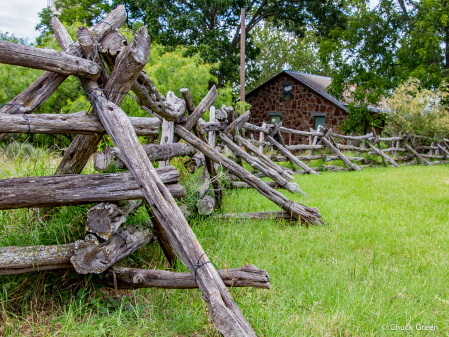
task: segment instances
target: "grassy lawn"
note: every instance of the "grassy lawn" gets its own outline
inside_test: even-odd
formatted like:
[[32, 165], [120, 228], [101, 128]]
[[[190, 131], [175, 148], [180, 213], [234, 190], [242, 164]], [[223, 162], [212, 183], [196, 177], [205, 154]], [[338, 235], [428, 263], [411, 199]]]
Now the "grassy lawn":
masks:
[[[269, 272], [272, 290], [231, 289], [233, 295], [258, 336], [334, 336], [449, 335], [449, 295], [448, 278], [449, 238], [449, 167], [440, 165], [432, 167], [371, 168], [360, 172], [324, 173], [320, 176], [297, 176], [299, 186], [311, 196], [305, 197], [284, 192], [293, 200], [319, 209], [327, 225], [308, 228], [282, 221], [221, 221], [205, 218], [192, 218], [189, 222], [210, 259], [219, 267], [237, 268], [250, 263]], [[48, 336], [56, 335], [87, 336], [218, 336], [209, 319], [207, 309], [198, 290], [164, 290], [152, 289], [114, 292], [98, 286], [98, 277], [79, 277], [69, 270], [0, 278], [2, 317], [0, 334]], [[28, 210], [0, 212], [1, 245], [50, 244], [68, 242], [81, 236], [87, 207], [62, 208], [57, 218], [45, 227], [30, 224]], [[247, 212], [279, 210], [274, 204], [253, 190], [228, 190], [225, 196], [223, 212]], [[154, 245], [123, 262], [122, 264], [166, 268], [158, 246]], [[143, 211], [128, 221], [143, 223], [146, 219]], [[438, 327], [438, 331], [417, 331], [417, 325]], [[414, 331], [392, 331], [391, 325], [400, 327], [412, 326]]]

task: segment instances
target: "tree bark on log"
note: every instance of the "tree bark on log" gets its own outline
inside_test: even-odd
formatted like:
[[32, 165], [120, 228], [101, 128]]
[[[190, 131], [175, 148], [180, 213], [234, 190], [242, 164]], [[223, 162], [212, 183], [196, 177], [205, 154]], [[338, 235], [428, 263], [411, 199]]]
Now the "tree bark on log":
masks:
[[261, 152], [260, 152], [258, 148], [253, 145], [247, 140], [242, 137], [238, 136], [237, 135], [237, 139], [241, 141], [245, 147], [255, 155], [265, 164], [270, 168], [273, 169], [285, 178], [289, 180], [295, 180], [295, 178], [291, 175], [285, 169], [280, 166], [275, 164], [274, 162]]
[[[30, 207], [56, 207], [66, 205], [74, 205], [110, 201], [131, 200], [142, 199], [144, 196], [140, 189], [138, 184], [129, 172], [121, 173], [73, 175], [69, 175], [38, 177], [30, 177], [6, 179], [0, 180], [0, 210]], [[164, 184], [172, 184], [167, 187], [174, 197], [183, 197], [185, 194], [184, 188], [180, 185], [176, 184], [179, 178], [177, 171], [174, 167], [167, 167], [162, 169], [157, 169], [156, 172]]]
[[[220, 209], [222, 205], [223, 193], [221, 185], [219, 181], [216, 177], [218, 173], [213, 161], [208, 158], [209, 157], [204, 157], [205, 161], [205, 165], [210, 177], [211, 177], [213, 188], [214, 186], [215, 207]], [[196, 110], [188, 88], [182, 88], [180, 91], [185, 101], [188, 112], [190, 116], [194, 114]], [[203, 142], [207, 143], [206, 135], [199, 122], [200, 116], [192, 128], [196, 136], [202, 140]], [[210, 98], [205, 98], [201, 101], [200, 106], [203, 105], [203, 108], [201, 108], [204, 112], [208, 109], [204, 109], [204, 107], [212, 105], [215, 100], [215, 87], [213, 87], [209, 93], [213, 100]]]
[[371, 143], [367, 142], [368, 146], [376, 153], [378, 154], [388, 161], [394, 166], [397, 168], [399, 168], [399, 166], [396, 161], [391, 158], [385, 154], [382, 150], [378, 149], [374, 146]]
[[256, 177], [234, 162], [219, 153], [206, 144], [179, 125], [175, 125], [175, 132], [188, 143], [203, 153], [208, 157], [224, 166], [229, 171], [259, 191], [263, 195], [278, 205], [296, 219], [307, 224], [323, 224], [323, 221], [320, 219], [321, 215], [316, 208], [309, 208], [303, 205], [293, 202], [280, 193], [266, 185], [262, 180]]
[[[97, 116], [93, 114], [88, 115], [86, 111], [79, 111], [81, 112], [66, 114], [32, 114], [26, 115], [27, 120], [21, 115], [0, 114], [0, 132], [9, 133], [62, 134], [82, 134], [86, 135], [95, 134], [104, 134], [105, 131]], [[137, 136], [148, 136], [157, 135], [159, 131], [160, 120], [158, 118], [142, 117], [131, 117], [130, 119]]]
[[[174, 122], [169, 122], [164, 119], [162, 123], [162, 131], [161, 136], [160, 145], [166, 145], [171, 144], [173, 143], [174, 135]], [[170, 159], [164, 159], [166, 160], [159, 161], [158, 166], [159, 167], [171, 166], [170, 165]]]
[[[145, 198], [151, 206], [151, 210], [166, 233], [170, 243], [178, 253], [184, 264], [187, 265], [192, 275], [197, 275], [197, 282], [209, 309], [214, 326], [225, 336], [255, 336], [255, 334], [215, 270], [208, 261], [207, 256], [199, 244], [193, 232], [167, 189], [163, 184], [145, 153], [125, 113], [117, 106], [100, 95], [95, 95], [96, 99], [92, 102], [95, 106], [95, 110], [116, 147], [118, 147], [123, 155], [122, 159], [140, 186]], [[199, 264], [203, 264], [201, 268], [194, 267]], [[117, 64], [114, 71], [118, 68]]]
[[[181, 143], [174, 143], [172, 144], [166, 144], [162, 145], [158, 144], [147, 144], [142, 146], [148, 157], [151, 162], [162, 160], [169, 160], [175, 157], [194, 156], [197, 151], [191, 146]], [[109, 147], [101, 152], [94, 154], [94, 165], [96, 170], [102, 172], [110, 169], [113, 167], [117, 169], [126, 169], [126, 166], [120, 158], [120, 149], [113, 147]], [[131, 122], [132, 118], [130, 118]]]
[[73, 256], [75, 246], [75, 243], [66, 244], [51, 246], [6, 247], [0, 247], [0, 275], [8, 275], [19, 274], [32, 271], [38, 271], [54, 269], [67, 268], [71, 268], [70, 257]]
[[[104, 88], [100, 90], [97, 83], [90, 80], [80, 79], [81, 84], [85, 92], [88, 93], [88, 98], [94, 110], [98, 116], [98, 111], [95, 110], [98, 105], [97, 98], [99, 96], [105, 97], [119, 106], [148, 60], [150, 51], [149, 47], [151, 43], [145, 27], [140, 27], [136, 32], [131, 42], [117, 57], [116, 64]], [[70, 145], [67, 149], [61, 162], [56, 171], [56, 174], [77, 174], [81, 173], [91, 155], [96, 152], [97, 145], [101, 139], [101, 135], [93, 135], [89, 136], [77, 135]], [[52, 22], [55, 34], [62, 49], [71, 44], [71, 39], [65, 28], [56, 17], [52, 17]], [[78, 30], [78, 34], [86, 34], [86, 30]]]
[[236, 156], [241, 158], [254, 168], [265, 174], [268, 177], [274, 180], [278, 184], [282, 186], [289, 191], [293, 193], [307, 194], [300, 189], [297, 183], [290, 182], [284, 178], [275, 170], [270, 168], [263, 163], [257, 159], [251, 156], [239, 147], [228, 138], [224, 133], [220, 133], [220, 138]]
[[84, 240], [76, 240], [74, 253], [70, 260], [78, 274], [87, 274], [91, 273], [100, 274], [117, 262], [121, 261], [122, 259], [131, 254], [148, 243], [151, 236], [148, 230], [141, 231], [135, 224], [130, 226], [118, 229], [116, 233], [111, 236], [109, 240], [100, 244], [95, 236], [91, 234], [87, 235]]
[[[114, 287], [114, 273], [115, 275], [117, 288], [124, 289], [150, 288], [152, 287], [168, 289], [194, 289], [199, 287], [190, 273], [180, 273], [158, 270], [137, 269], [114, 266], [107, 271], [104, 275], [103, 282], [110, 287]], [[251, 287], [265, 289], [271, 289], [270, 280], [268, 274], [265, 270], [260, 270], [251, 264], [241, 268], [221, 270], [216, 270], [219, 276], [227, 287]]]
[[423, 164], [427, 166], [432, 166], [432, 163], [431, 163], [425, 159], [416, 151], [410, 146], [406, 143], [404, 143], [405, 148], [406, 148], [413, 153], [414, 156]]
[[[230, 187], [231, 189], [246, 188], [244, 189], [254, 188], [245, 182], [235, 181], [236, 182], [232, 181]], [[268, 181], [264, 181], [265, 184], [272, 188], [284, 188], [284, 187], [273, 181], [274, 182]]]
[[36, 48], [31, 46], [22, 45], [7, 41], [0, 41], [0, 63], [13, 65], [48, 71], [67, 76], [72, 75], [80, 77], [86, 77], [96, 81], [99, 78], [101, 69], [96, 63], [83, 58], [64, 53], [51, 49]]
[[289, 151], [279, 143], [271, 136], [268, 135], [267, 137], [270, 142], [271, 143], [277, 148], [290, 160], [300, 167], [309, 174], [318, 175], [321, 173], [315, 171], [306, 165], [298, 159]]
[[126, 220], [128, 216], [136, 212], [143, 203], [142, 201], [130, 200], [126, 201], [121, 201], [117, 203], [105, 202], [96, 205], [88, 210], [87, 217], [86, 232], [95, 234], [104, 240], [108, 240]]
[[324, 137], [321, 137], [321, 141], [332, 150], [335, 154], [339, 156], [342, 161], [350, 168], [356, 171], [361, 171], [361, 168], [358, 166], [350, 162], [334, 145], [330, 143], [331, 142]]
[[[249, 120], [250, 112], [248, 111], [246, 111], [243, 115], [239, 117], [230, 123], [223, 132], [225, 135], [238, 128], [239, 125], [242, 125], [247, 122], [248, 118]], [[236, 135], [238, 132], [238, 130], [236, 130]]]
[[[0, 113], [15, 114], [19, 114], [18, 106], [23, 113], [31, 113], [40, 107], [42, 103], [46, 101], [64, 81], [68, 77], [51, 72], [44, 72], [34, 83], [13, 99], [6, 105], [0, 109]], [[102, 20], [91, 28], [91, 32], [99, 39], [108, 32], [116, 28], [120, 28], [124, 23], [126, 19], [126, 11], [124, 5], [119, 5]], [[78, 43], [74, 44], [70, 43], [61, 48], [69, 55], [80, 55], [81, 51], [80, 47]]]

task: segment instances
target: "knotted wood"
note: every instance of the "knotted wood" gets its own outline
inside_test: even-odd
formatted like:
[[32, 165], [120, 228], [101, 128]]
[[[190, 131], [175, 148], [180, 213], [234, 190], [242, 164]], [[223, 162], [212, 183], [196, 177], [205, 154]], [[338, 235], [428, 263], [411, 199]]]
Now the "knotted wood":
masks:
[[[168, 289], [194, 289], [199, 287], [190, 273], [178, 273], [166, 271], [128, 268], [114, 266], [105, 273], [103, 281], [107, 286], [114, 287], [114, 276], [115, 276], [117, 288], [124, 289], [152, 288], [152, 287]], [[221, 270], [216, 271], [226, 287], [251, 287], [265, 289], [271, 289], [270, 279], [268, 273], [264, 270], [260, 270], [251, 264], [241, 268]]]
[[[75, 112], [77, 113], [63, 114], [28, 114], [25, 119], [23, 115], [0, 114], [0, 132], [10, 133], [55, 134], [82, 134], [86, 135], [97, 134], [104, 134], [105, 130], [97, 116], [93, 114], [88, 115], [86, 111]], [[158, 118], [143, 117], [131, 117], [130, 119], [137, 136], [148, 136], [157, 135], [159, 131], [160, 121]]]
[[[171, 144], [147, 144], [142, 146], [150, 161], [169, 160], [175, 157], [194, 156], [197, 151], [191, 146], [181, 143], [175, 143]], [[112, 168], [119, 169], [126, 169], [126, 166], [120, 158], [120, 149], [113, 147], [109, 147], [101, 152], [94, 154], [94, 166], [97, 171], [105, 171]], [[130, 118], [130, 119], [132, 123], [132, 118]]]
[[90, 234], [83, 240], [76, 240], [75, 245], [74, 253], [70, 260], [78, 274], [88, 274], [90, 273], [99, 274], [103, 272], [111, 266], [145, 245], [150, 241], [151, 233], [147, 230], [139, 230], [136, 225], [131, 225], [126, 227], [118, 229], [106, 242], [100, 243], [94, 235]]
[[96, 80], [100, 77], [101, 68], [95, 63], [86, 59], [64, 53], [59, 52], [53, 49], [36, 48], [31, 46], [22, 45], [7, 41], [0, 41], [0, 63], [26, 67], [36, 69], [44, 70], [66, 76], [73, 75], [81, 77], [85, 77]]
[[[16, 178], [0, 180], [0, 210], [30, 207], [56, 207], [66, 205], [75, 205], [108, 201], [133, 200], [142, 199], [144, 196], [140, 189], [138, 184], [129, 172], [123, 173], [91, 174]], [[179, 180], [179, 175], [174, 167], [165, 167], [156, 171], [162, 182], [170, 185], [167, 187], [174, 197], [185, 197], [184, 187], [175, 183]]]

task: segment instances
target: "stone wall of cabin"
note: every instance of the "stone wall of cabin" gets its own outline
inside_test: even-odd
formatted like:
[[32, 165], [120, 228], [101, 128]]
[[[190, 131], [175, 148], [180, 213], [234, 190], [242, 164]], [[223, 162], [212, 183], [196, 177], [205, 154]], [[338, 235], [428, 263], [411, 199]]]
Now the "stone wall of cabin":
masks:
[[[326, 113], [325, 120], [325, 124], [326, 128], [332, 128], [333, 132], [342, 133], [339, 127], [340, 123], [347, 119], [347, 113], [340, 108], [291, 77], [286, 75], [280, 77], [246, 98], [247, 102], [252, 105], [250, 118], [249, 122], [258, 126], [261, 126], [263, 122], [270, 123], [268, 112], [275, 111], [282, 112], [280, 119], [284, 127], [292, 129], [308, 131], [314, 127], [314, 118], [312, 114], [315, 112]], [[293, 135], [283, 134], [286, 144], [290, 145], [303, 144], [308, 142], [308, 137], [304, 137]], [[293, 82], [292, 91], [292, 100], [288, 101], [283, 101], [283, 87], [282, 82]], [[258, 136], [254, 135], [257, 140]]]

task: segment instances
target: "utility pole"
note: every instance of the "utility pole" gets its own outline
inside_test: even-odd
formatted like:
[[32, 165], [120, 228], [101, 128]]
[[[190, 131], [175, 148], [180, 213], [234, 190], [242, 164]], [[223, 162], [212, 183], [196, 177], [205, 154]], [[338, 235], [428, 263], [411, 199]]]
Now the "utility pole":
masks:
[[243, 8], [241, 10], [241, 26], [240, 31], [241, 29], [240, 52], [240, 102], [245, 102], [245, 42], [246, 38], [245, 25], [246, 10]]

